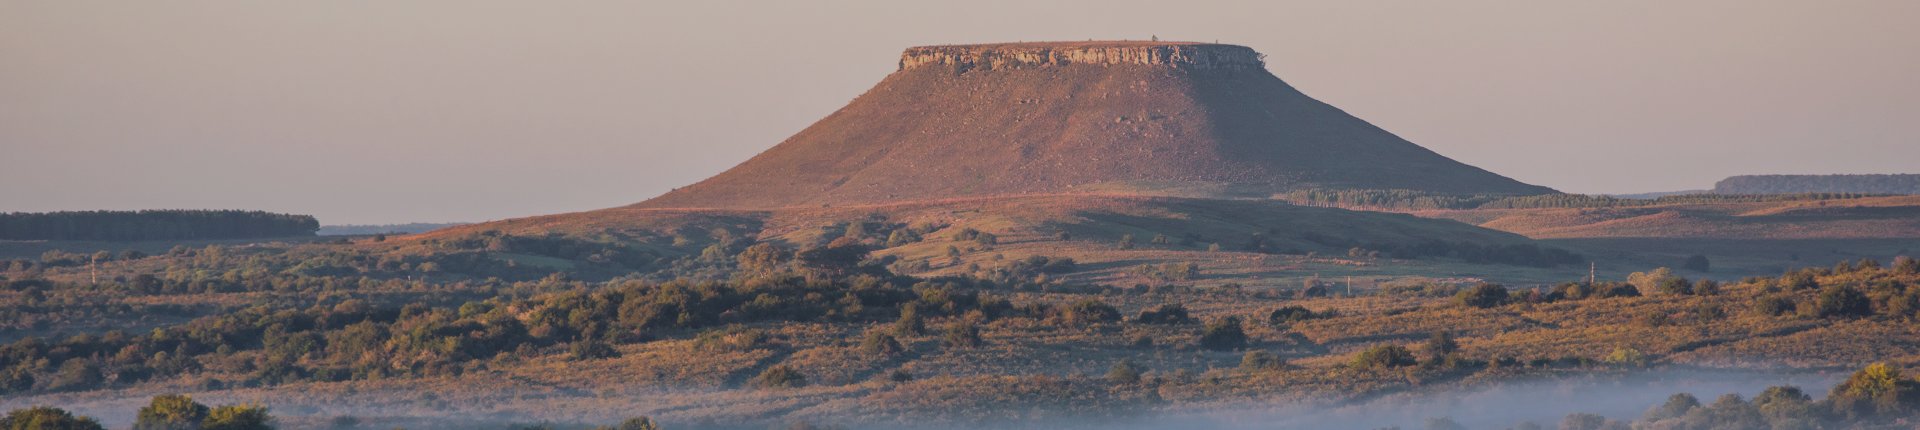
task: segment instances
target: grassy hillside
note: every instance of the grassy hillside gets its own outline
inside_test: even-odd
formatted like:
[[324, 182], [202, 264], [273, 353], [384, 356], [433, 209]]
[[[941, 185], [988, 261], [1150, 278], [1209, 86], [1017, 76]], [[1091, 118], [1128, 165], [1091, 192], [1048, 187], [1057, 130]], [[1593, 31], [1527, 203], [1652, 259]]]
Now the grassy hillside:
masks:
[[1904, 196], [1850, 198], [1761, 202], [1690, 202], [1612, 207], [1444, 210], [1425, 210], [1412, 212], [1422, 216], [1450, 219], [1536, 238], [1619, 238], [1642, 237], [1738, 239], [1861, 239], [1920, 238], [1920, 197]]

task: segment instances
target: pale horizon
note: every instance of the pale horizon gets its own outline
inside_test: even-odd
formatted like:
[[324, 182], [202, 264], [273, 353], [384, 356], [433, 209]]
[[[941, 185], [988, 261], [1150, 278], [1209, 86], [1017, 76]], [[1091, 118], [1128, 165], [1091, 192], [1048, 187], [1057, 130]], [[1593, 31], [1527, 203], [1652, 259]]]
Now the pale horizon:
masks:
[[1707, 188], [1725, 176], [1748, 174], [1920, 173], [1911, 160], [1920, 159], [1920, 52], [1908, 46], [1920, 33], [1905, 21], [1920, 14], [1920, 4], [1897, 1], [1548, 4], [1488, 1], [1385, 5], [1333, 1], [1169, 6], [1158, 2], [1045, 3], [973, 2], [963, 6], [854, 2], [762, 5], [460, 2], [261, 4], [233, 2], [99, 3], [21, 1], [0, 3], [0, 206], [0, 212], [172, 208], [253, 209], [314, 215], [328, 225], [476, 221], [595, 209], [635, 203], [730, 168], [834, 111], [894, 70], [900, 50], [919, 45], [1085, 39], [1177, 40], [1245, 45], [1266, 54], [1269, 71], [1310, 95], [1441, 154], [1524, 182], [1576, 193], [1642, 193]]

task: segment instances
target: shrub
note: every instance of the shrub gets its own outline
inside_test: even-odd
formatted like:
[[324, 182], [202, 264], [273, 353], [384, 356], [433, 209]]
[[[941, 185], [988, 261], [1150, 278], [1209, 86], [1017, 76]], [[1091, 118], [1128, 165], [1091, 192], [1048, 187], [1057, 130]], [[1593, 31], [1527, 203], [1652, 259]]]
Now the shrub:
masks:
[[1780, 284], [1787, 287], [1792, 290], [1807, 290], [1820, 288], [1820, 286], [1813, 274], [1807, 271], [1803, 270], [1789, 273], [1780, 277]]
[[1709, 259], [1705, 255], [1696, 254], [1688, 257], [1683, 263], [1681, 268], [1697, 272], [1709, 272], [1711, 264]]
[[94, 388], [105, 382], [100, 367], [88, 359], [71, 359], [62, 364], [58, 371], [54, 376], [49, 387], [56, 390], [85, 390]]
[[1277, 309], [1271, 312], [1268, 319], [1269, 324], [1274, 327], [1284, 329], [1291, 326], [1293, 323], [1325, 317], [1324, 314], [1317, 313], [1307, 308], [1297, 305], [1289, 305]]
[[1143, 311], [1134, 321], [1145, 324], [1186, 324], [1194, 321], [1185, 307], [1177, 303], [1164, 304], [1153, 310]]
[[1096, 299], [1086, 299], [1074, 303], [1062, 309], [1060, 316], [1061, 321], [1068, 325], [1083, 325], [1112, 322], [1118, 322], [1122, 316], [1116, 308]]
[[568, 348], [570, 360], [579, 361], [610, 358], [616, 358], [620, 356], [619, 352], [606, 342], [597, 340], [585, 339], [571, 343]]
[[914, 378], [911, 374], [903, 369], [896, 369], [888, 374], [888, 379], [890, 382], [899, 383], [911, 382]]
[[1378, 345], [1364, 350], [1354, 356], [1349, 364], [1352, 368], [1365, 369], [1383, 369], [1416, 365], [1417, 361], [1414, 356], [1407, 348], [1396, 345]]
[[1836, 285], [1822, 289], [1815, 301], [1815, 312], [1818, 317], [1825, 318], [1843, 318], [1868, 316], [1872, 314], [1872, 307], [1871, 300], [1863, 293], [1853, 287]]
[[1622, 347], [1616, 347], [1606, 355], [1602, 357], [1600, 361], [1607, 364], [1622, 365], [1643, 366], [1647, 364], [1648, 360], [1642, 352], [1634, 348]]
[[1908, 256], [1900, 256], [1895, 258], [1892, 268], [1898, 273], [1910, 275], [1916, 274], [1920, 274], [1920, 259], [1916, 259]]
[[1437, 363], [1445, 360], [1446, 357], [1456, 352], [1459, 348], [1458, 344], [1451, 333], [1442, 331], [1432, 333], [1426, 343], [1424, 348], [1429, 356], [1429, 361]]
[[1682, 277], [1673, 276], [1660, 279], [1655, 287], [1655, 291], [1663, 294], [1678, 295], [1691, 295], [1695, 293], [1692, 282]]
[[919, 314], [916, 306], [910, 304], [902, 306], [900, 316], [892, 326], [893, 331], [896, 336], [903, 337], [916, 336], [925, 333], [925, 325], [924, 320]]
[[1506, 304], [1509, 299], [1509, 292], [1504, 286], [1488, 283], [1481, 283], [1458, 293], [1455, 297], [1455, 301], [1461, 305], [1479, 308], [1488, 308], [1500, 306]]
[[273, 430], [270, 424], [271, 418], [266, 407], [255, 405], [228, 405], [212, 409], [204, 421], [201, 430]]
[[983, 342], [979, 328], [971, 322], [963, 319], [948, 325], [943, 336], [943, 341], [947, 346], [969, 348], [981, 346]]
[[1250, 371], [1260, 371], [1280, 368], [1285, 366], [1285, 361], [1275, 354], [1267, 351], [1258, 350], [1248, 352], [1243, 356], [1239, 366], [1241, 370]]
[[870, 355], [883, 356], [889, 356], [903, 352], [905, 348], [895, 337], [879, 330], [873, 330], [868, 332], [861, 344], [862, 351]]
[[784, 365], [777, 365], [764, 370], [751, 381], [752, 385], [759, 388], [796, 388], [806, 386], [806, 377], [791, 367]]
[[25, 409], [19, 409], [9, 412], [4, 418], [0, 418], [0, 429], [11, 430], [105, 430], [93, 417], [76, 416], [67, 411], [58, 408], [48, 407], [34, 407]]
[[1772, 316], [1776, 316], [1792, 314], [1795, 310], [1797, 305], [1789, 295], [1782, 294], [1760, 297], [1755, 300], [1752, 307], [1752, 312], [1759, 315]]
[[1105, 377], [1108, 382], [1117, 385], [1130, 385], [1140, 382], [1142, 370], [1129, 359], [1122, 359], [1110, 368]]
[[1241, 318], [1234, 316], [1229, 316], [1208, 323], [1199, 341], [1202, 347], [1213, 350], [1231, 350], [1245, 347], [1247, 343], [1247, 337], [1243, 329]]
[[636, 417], [625, 420], [621, 424], [614, 426], [603, 426], [595, 428], [595, 430], [660, 430], [659, 425], [647, 417]]
[[730, 326], [722, 329], [710, 330], [701, 333], [694, 339], [694, 346], [695, 350], [710, 352], [749, 351], [766, 347], [770, 342], [770, 338], [764, 331], [737, 326]]

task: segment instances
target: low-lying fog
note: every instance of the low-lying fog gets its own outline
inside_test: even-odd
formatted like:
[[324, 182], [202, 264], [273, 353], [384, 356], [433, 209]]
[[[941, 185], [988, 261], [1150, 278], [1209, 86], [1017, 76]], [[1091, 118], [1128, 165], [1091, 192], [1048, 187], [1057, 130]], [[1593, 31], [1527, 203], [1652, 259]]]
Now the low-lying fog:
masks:
[[[1848, 374], [1841, 371], [1824, 372], [1806, 371], [1772, 372], [1716, 370], [1663, 370], [1629, 375], [1603, 376], [1595, 375], [1489, 384], [1472, 384], [1460, 389], [1444, 391], [1417, 390], [1359, 401], [1277, 405], [1242, 402], [1158, 411], [1141, 411], [1148, 415], [1119, 419], [1007, 422], [906, 424], [890, 418], [886, 424], [874, 424], [864, 416], [830, 420], [810, 416], [807, 422], [855, 429], [916, 427], [925, 428], [1133, 428], [1179, 428], [1221, 430], [1256, 429], [1372, 429], [1397, 426], [1407, 430], [1422, 429], [1429, 418], [1447, 417], [1471, 429], [1505, 429], [1527, 420], [1551, 429], [1570, 413], [1596, 413], [1618, 420], [1633, 420], [1674, 393], [1689, 392], [1705, 402], [1732, 392], [1750, 399], [1768, 386], [1795, 385], [1818, 398]], [[574, 416], [561, 411], [529, 416], [450, 408], [421, 415], [393, 416], [396, 411], [352, 399], [267, 401], [286, 429], [343, 427], [330, 419], [347, 414], [358, 418], [360, 428], [507, 428], [534, 423], [556, 423], [558, 429], [594, 424], [614, 424], [597, 418], [612, 413], [646, 414], [655, 407], [638, 403], [622, 411], [593, 411]], [[114, 429], [130, 425], [133, 413], [151, 393], [126, 392], [114, 399], [98, 399], [62, 406], [100, 419]], [[205, 403], [218, 404], [279, 397], [256, 392], [238, 397], [230, 392], [189, 393]], [[751, 429], [780, 429], [795, 421], [775, 418], [736, 427]], [[0, 404], [10, 408], [27, 406], [21, 402], [59, 402], [60, 395], [25, 399], [0, 399]], [[709, 421], [704, 425], [676, 420], [669, 414], [661, 415], [668, 428], [717, 428]], [[514, 403], [543, 402], [555, 405], [570, 404], [563, 396], [504, 401]], [[535, 405], [522, 404], [502, 409], [532, 411], [546, 409]]]

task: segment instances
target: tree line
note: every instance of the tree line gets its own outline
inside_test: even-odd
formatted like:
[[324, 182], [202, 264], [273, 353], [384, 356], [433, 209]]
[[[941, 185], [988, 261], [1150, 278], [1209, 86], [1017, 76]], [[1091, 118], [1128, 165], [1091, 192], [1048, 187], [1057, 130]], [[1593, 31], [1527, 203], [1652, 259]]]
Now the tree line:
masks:
[[1731, 194], [1838, 193], [1900, 194], [1905, 195], [1920, 194], [1920, 174], [1845, 174], [1841, 175], [1750, 175], [1730, 177], [1716, 183], [1713, 192]]
[[38, 213], [17, 212], [0, 214], [0, 240], [58, 240], [125, 241], [237, 239], [303, 236], [312, 236], [321, 227], [313, 216], [237, 210], [143, 210], [139, 211], [73, 211]]

